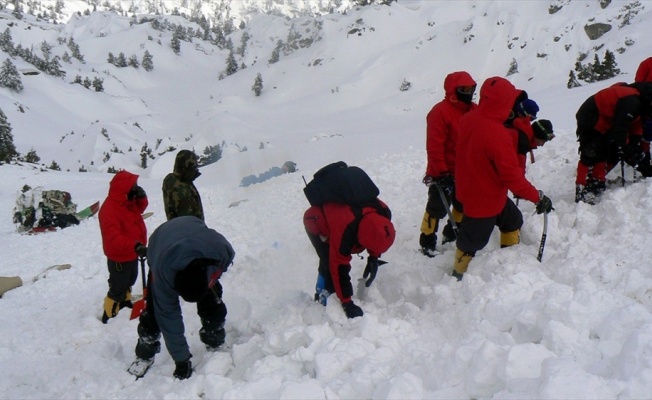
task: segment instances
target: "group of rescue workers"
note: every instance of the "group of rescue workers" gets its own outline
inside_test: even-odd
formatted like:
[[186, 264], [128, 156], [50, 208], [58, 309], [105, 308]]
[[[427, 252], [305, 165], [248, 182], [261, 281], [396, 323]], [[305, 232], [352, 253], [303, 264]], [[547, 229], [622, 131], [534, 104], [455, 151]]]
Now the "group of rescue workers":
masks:
[[[457, 241], [452, 275], [461, 280], [475, 254], [486, 246], [495, 226], [499, 227], [501, 248], [519, 243], [523, 216], [508, 194], [535, 203], [537, 214], [553, 211], [552, 201], [525, 178], [525, 169], [528, 153], [534, 162], [533, 150], [555, 138], [551, 121], [537, 118], [539, 105], [503, 77], [491, 77], [482, 82], [477, 105], [473, 100], [477, 84], [468, 72], [451, 72], [444, 80], [445, 98], [436, 104], [427, 115], [427, 167], [423, 182], [428, 188], [428, 199], [421, 227], [420, 244], [422, 252], [429, 257], [436, 254], [439, 223], [446, 215], [450, 216], [442, 232], [442, 243]], [[109, 270], [109, 289], [104, 302], [102, 322], [106, 323], [125, 307], [132, 308], [131, 290], [137, 279], [138, 261], [146, 258], [150, 268], [147, 279], [146, 306], [139, 319], [136, 358], [151, 362], [159, 351], [161, 334], [176, 365], [174, 376], [184, 380], [192, 375], [191, 355], [185, 336], [179, 298], [197, 303], [197, 312], [201, 320], [200, 340], [212, 351], [225, 342], [224, 324], [227, 312], [219, 279], [233, 261], [236, 252], [226, 238], [206, 225], [200, 196], [193, 182], [200, 175], [196, 153], [183, 149], [176, 156], [173, 172], [165, 177], [162, 190], [167, 220], [148, 238], [142, 215], [148, 205], [147, 195], [137, 182], [138, 176], [126, 171], [119, 171], [111, 181], [108, 195], [99, 212], [103, 246]], [[629, 164], [645, 177], [652, 176], [649, 148], [652, 132], [652, 57], [642, 62], [633, 84], [618, 83], [598, 92], [583, 103], [576, 115], [580, 158], [577, 169], [575, 201], [593, 203], [606, 187], [606, 175], [619, 161]], [[352, 255], [367, 250], [369, 256], [364, 273], [367, 287], [373, 281], [382, 262], [379, 258], [394, 242], [395, 232], [389, 207], [379, 199], [376, 206], [357, 209], [347, 204], [329, 203], [308, 209], [303, 217], [306, 231], [319, 259], [315, 300], [325, 305], [330, 294], [335, 293], [348, 319], [363, 316], [363, 310], [352, 301], [353, 293], [350, 274]]]

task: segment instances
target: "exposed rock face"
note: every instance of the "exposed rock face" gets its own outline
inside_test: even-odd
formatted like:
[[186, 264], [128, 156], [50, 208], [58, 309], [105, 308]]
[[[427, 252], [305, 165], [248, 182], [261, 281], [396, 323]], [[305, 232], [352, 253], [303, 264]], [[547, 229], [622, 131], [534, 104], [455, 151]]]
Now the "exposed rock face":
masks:
[[591, 40], [595, 40], [599, 38], [606, 33], [610, 31], [612, 27], [610, 24], [602, 23], [596, 23], [592, 24], [588, 24], [583, 27], [587, 35]]

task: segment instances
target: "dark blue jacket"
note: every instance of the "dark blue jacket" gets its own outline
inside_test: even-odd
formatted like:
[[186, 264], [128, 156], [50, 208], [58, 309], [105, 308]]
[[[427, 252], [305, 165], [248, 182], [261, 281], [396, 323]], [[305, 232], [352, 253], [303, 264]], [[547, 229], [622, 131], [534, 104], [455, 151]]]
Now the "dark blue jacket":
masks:
[[179, 298], [180, 294], [174, 287], [174, 283], [177, 272], [184, 269], [195, 259], [213, 259], [218, 261], [218, 265], [207, 267], [207, 279], [220, 267], [224, 272], [231, 263], [235, 255], [233, 248], [224, 236], [212, 229], [208, 228], [202, 220], [193, 216], [181, 216], [168, 221], [158, 227], [150, 237], [148, 249], [148, 261], [152, 274], [152, 278], [149, 287], [152, 294], [156, 319], [163, 335], [168, 351], [176, 363], [190, 359], [189, 348], [184, 333], [184, 326]]

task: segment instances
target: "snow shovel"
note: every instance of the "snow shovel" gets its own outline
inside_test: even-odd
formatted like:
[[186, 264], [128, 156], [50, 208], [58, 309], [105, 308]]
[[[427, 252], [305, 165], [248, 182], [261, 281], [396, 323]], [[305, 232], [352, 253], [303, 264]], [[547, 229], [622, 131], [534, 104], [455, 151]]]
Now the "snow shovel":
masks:
[[143, 285], [143, 289], [142, 298], [133, 303], [133, 307], [131, 313], [130, 320], [138, 318], [146, 308], [147, 286], [147, 277], [145, 273], [145, 263], [146, 257], [139, 257], [141, 268], [141, 274]]
[[547, 236], [548, 215], [549, 214], [545, 212], [543, 213], [544, 217], [544, 224], [543, 231], [539, 248], [537, 259], [540, 263], [542, 260], [544, 249]]
[[[8, 277], [0, 276], [0, 298], [5, 293], [10, 290], [23, 286], [26, 283], [18, 276]], [[71, 268], [71, 264], [60, 264], [58, 265], [54, 265], [47, 268], [37, 275], [31, 279], [32, 283], [37, 281], [42, 278], [44, 278], [49, 271], [55, 269], [61, 271], [66, 270]]]

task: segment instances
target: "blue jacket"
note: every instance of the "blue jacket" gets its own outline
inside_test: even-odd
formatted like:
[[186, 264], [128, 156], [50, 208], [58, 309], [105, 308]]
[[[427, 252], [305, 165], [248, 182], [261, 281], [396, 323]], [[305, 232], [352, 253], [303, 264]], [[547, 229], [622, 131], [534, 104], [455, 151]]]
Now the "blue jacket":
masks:
[[217, 260], [218, 265], [207, 267], [207, 279], [220, 268], [225, 271], [231, 263], [235, 255], [233, 248], [224, 236], [212, 229], [208, 228], [202, 220], [193, 216], [181, 216], [168, 221], [158, 227], [150, 237], [148, 249], [148, 263], [152, 273], [152, 278], [148, 286], [152, 293], [155, 316], [164, 338], [169, 353], [177, 363], [190, 359], [189, 347], [184, 334], [185, 329], [179, 300], [180, 294], [174, 287], [174, 282], [177, 272], [186, 268], [193, 260], [201, 258]]

